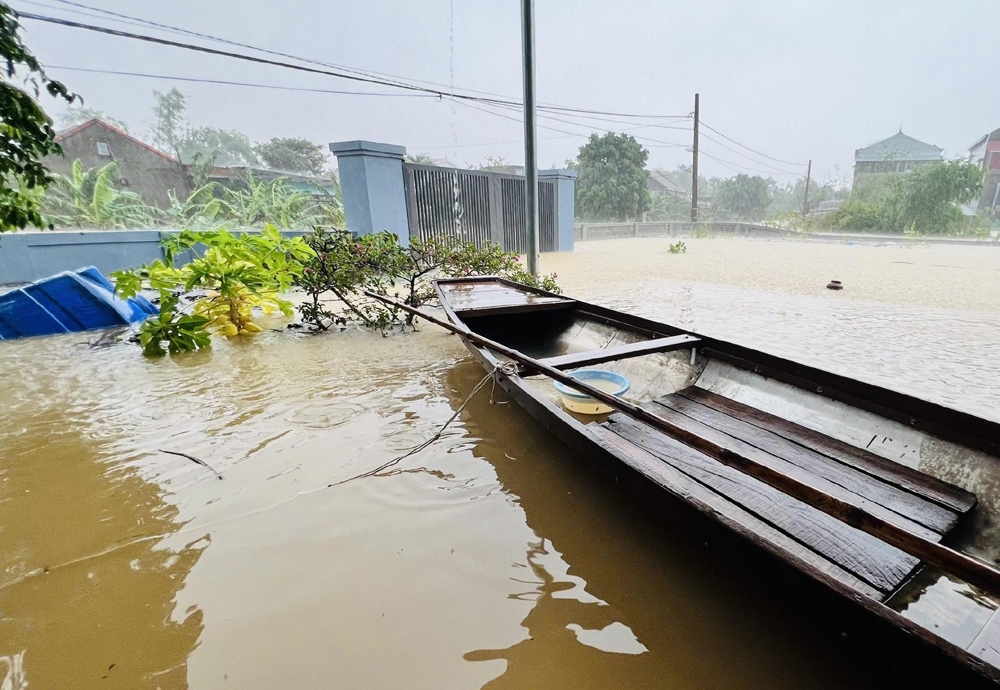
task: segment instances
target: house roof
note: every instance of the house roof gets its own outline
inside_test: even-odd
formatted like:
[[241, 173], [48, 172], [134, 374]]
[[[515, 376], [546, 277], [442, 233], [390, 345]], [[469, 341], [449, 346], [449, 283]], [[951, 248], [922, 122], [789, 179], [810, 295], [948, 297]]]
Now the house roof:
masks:
[[1000, 127], [980, 137], [971, 145], [967, 148], [970, 152], [989, 141], [995, 141], [1000, 140]]
[[55, 138], [56, 143], [60, 143], [68, 138], [73, 136], [84, 130], [96, 125], [104, 128], [112, 132], [117, 135], [127, 139], [140, 146], [174, 163], [181, 164], [178, 160], [166, 153], [142, 141], [122, 130], [102, 120], [96, 118], [87, 121], [57, 134]]
[[665, 191], [686, 194], [688, 191], [680, 186], [662, 170], [653, 170], [649, 172], [649, 179], [654, 182], [659, 186], [665, 189]]
[[328, 176], [318, 176], [294, 172], [249, 166], [215, 166], [212, 173], [211, 177], [219, 177], [230, 178], [243, 174], [248, 171], [254, 175], [266, 179], [271, 179], [279, 177], [315, 183], [329, 183], [334, 179], [335, 173]]
[[855, 161], [884, 161], [888, 160], [903, 161], [915, 161], [942, 160], [942, 148], [923, 142], [904, 134], [900, 131], [890, 137], [863, 148], [856, 150]]

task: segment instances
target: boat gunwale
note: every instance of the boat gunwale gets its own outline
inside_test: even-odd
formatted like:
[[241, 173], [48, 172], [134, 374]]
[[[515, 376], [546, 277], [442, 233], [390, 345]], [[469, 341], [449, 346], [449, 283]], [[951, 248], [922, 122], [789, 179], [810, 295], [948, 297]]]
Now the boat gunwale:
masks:
[[[485, 369], [495, 371], [498, 384], [514, 398], [523, 409], [571, 448], [584, 454], [605, 468], [622, 467], [638, 476], [641, 482], [654, 485], [680, 504], [688, 506], [741, 539], [831, 590], [842, 598], [860, 607], [863, 611], [898, 631], [927, 645], [989, 681], [1000, 685], [1000, 668], [904, 616], [880, 601], [853, 589], [830, 574], [772, 543], [736, 521], [721, 515], [711, 507], [649, 476], [631, 462], [626, 453], [617, 449], [586, 425], [572, 417], [543, 395], [519, 375], [507, 376], [499, 366], [502, 362], [488, 348], [478, 346], [459, 334], [470, 353]], [[472, 282], [468, 279], [439, 279], [434, 282], [441, 306], [453, 323], [471, 329], [462, 317], [479, 317], [475, 310], [464, 311], [460, 317], [449, 303], [438, 283]], [[583, 302], [577, 301], [574, 308], [586, 313], [592, 308], [624, 317], [620, 322], [629, 326], [634, 319], [640, 329], [646, 330], [642, 324], [674, 330], [671, 326]], [[494, 280], [510, 286], [545, 295], [558, 295], [503, 279], [484, 276], [476, 278], [475, 282]], [[677, 334], [656, 330], [664, 335], [689, 334], [718, 345], [747, 349], [727, 342], [705, 337], [695, 332], [677, 329]], [[861, 386], [883, 391], [907, 398], [913, 397], [856, 381]], [[836, 378], [844, 377], [803, 365], [797, 366]], [[787, 360], [749, 350], [782, 362]], [[976, 417], [952, 410], [957, 414]], [[717, 348], [708, 348], [722, 354]], [[892, 592], [884, 600], [891, 599]]]
[[[886, 388], [734, 343], [579, 300], [493, 276], [477, 276], [469, 278], [440, 278], [433, 281], [441, 304], [450, 319], [464, 323], [464, 319], [492, 315], [485, 311], [461, 310], [461, 317], [450, 305], [439, 285], [468, 282], [496, 282], [507, 286], [547, 297], [560, 297], [572, 302], [564, 308], [577, 312], [584, 317], [592, 316], [660, 337], [689, 334], [702, 340], [696, 347], [710, 357], [715, 357], [738, 368], [758, 374], [883, 417], [956, 444], [1000, 458], [1000, 423], [908, 394]], [[518, 312], [529, 313], [531, 309]]]

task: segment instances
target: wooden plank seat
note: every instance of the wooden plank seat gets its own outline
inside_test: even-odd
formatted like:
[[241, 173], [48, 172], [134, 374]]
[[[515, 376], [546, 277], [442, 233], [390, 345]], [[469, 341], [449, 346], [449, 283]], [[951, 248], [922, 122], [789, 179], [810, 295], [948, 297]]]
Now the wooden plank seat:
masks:
[[[698, 336], [681, 335], [634, 342], [628, 344], [540, 359], [540, 362], [560, 370], [579, 368], [612, 361], [617, 361], [657, 353], [663, 353], [680, 349], [695, 347], [701, 340]], [[534, 371], [527, 367], [523, 366], [519, 368], [520, 375], [529, 375]]]
[[[690, 501], [773, 552], [832, 577], [863, 595], [882, 601], [893, 593], [920, 565], [919, 560], [869, 534], [856, 529], [690, 447], [645, 424], [618, 413], [602, 424], [597, 433], [618, 455], [669, 490], [683, 493]], [[850, 503], [858, 505], [885, 520], [932, 541], [941, 541], [975, 505], [975, 497], [966, 491], [798, 425], [699, 388], [692, 387], [646, 404], [647, 409], [692, 433]]]

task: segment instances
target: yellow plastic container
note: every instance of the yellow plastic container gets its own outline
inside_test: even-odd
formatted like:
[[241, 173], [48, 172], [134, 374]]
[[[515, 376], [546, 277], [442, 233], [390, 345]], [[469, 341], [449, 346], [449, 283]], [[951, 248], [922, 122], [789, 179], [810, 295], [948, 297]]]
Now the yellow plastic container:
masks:
[[[626, 377], [615, 372], [598, 369], [583, 369], [570, 373], [571, 376], [616, 396], [621, 396], [630, 388], [630, 382]], [[612, 412], [613, 408], [585, 394], [557, 381], [555, 386], [561, 397], [564, 406], [569, 410], [577, 414], [590, 415], [606, 414]]]

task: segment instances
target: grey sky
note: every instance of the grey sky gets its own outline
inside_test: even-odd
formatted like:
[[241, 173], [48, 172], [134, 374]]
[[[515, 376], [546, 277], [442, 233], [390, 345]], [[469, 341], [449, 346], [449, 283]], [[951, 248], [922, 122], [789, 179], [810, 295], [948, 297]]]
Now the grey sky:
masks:
[[[1000, 26], [1000, 4], [990, 0], [841, 0], [833, 2], [705, 0], [618, 2], [607, 0], [536, 0], [538, 97], [541, 102], [611, 111], [686, 115], [691, 111], [694, 91], [701, 91], [703, 121], [748, 146], [788, 162], [812, 160], [819, 179], [850, 173], [854, 150], [898, 131], [945, 148], [946, 156], [960, 155], [979, 135], [1000, 126], [1000, 89], [995, 88], [996, 54], [995, 26]], [[368, 0], [361, 2], [206, 0], [80, 0], [88, 4], [313, 59], [445, 84], [455, 85], [520, 98], [520, 17], [518, 0]], [[241, 130], [257, 141], [275, 136], [299, 136], [322, 142], [359, 138], [394, 143], [460, 164], [481, 162], [487, 154], [521, 162], [521, 124], [453, 103], [429, 98], [385, 98], [282, 92], [50, 70], [86, 99], [86, 104], [127, 121], [139, 135], [148, 129], [152, 90], [176, 86], [188, 94], [191, 123]], [[27, 21], [27, 41], [45, 64], [203, 77], [307, 87], [356, 90], [369, 88], [359, 84]], [[589, 122], [590, 127], [543, 120], [539, 124], [583, 134], [597, 126], [683, 146], [664, 146], [640, 139], [650, 150], [650, 167], [670, 167], [689, 161], [690, 132], [629, 124]], [[584, 138], [540, 128], [540, 160], [544, 168], [574, 156]], [[729, 162], [736, 171], [772, 173], [781, 182], [795, 179], [705, 140], [704, 152]], [[153, 32], [39, 7], [53, 0], [11, 0], [17, 9], [147, 33]], [[730, 176], [734, 170], [705, 157], [701, 168], [710, 175]], [[801, 169], [741, 151], [751, 158], [792, 173]], [[687, 126], [687, 121], [665, 121], [660, 124]], [[729, 147], [739, 148], [708, 131]]]

